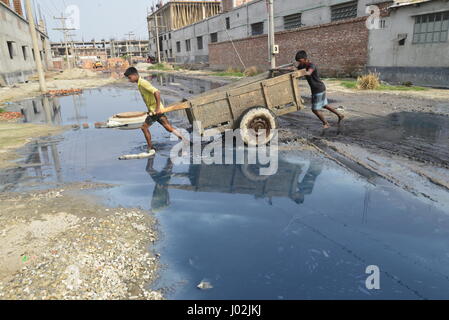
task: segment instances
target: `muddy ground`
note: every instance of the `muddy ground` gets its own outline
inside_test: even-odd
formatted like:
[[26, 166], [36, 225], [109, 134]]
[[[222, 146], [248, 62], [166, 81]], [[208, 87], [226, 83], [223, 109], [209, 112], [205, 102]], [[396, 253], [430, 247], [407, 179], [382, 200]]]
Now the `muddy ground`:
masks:
[[449, 90], [430, 89], [425, 91], [407, 92], [367, 91], [354, 90], [343, 88], [335, 81], [329, 81], [327, 85], [330, 104], [341, 111], [347, 117], [339, 127], [336, 116], [326, 110], [325, 115], [330, 120], [332, 127], [326, 130], [322, 129], [321, 124], [310, 110], [310, 91], [305, 82], [301, 83], [302, 91], [306, 104], [305, 111], [287, 115], [281, 118], [281, 141], [290, 145], [304, 142], [312, 145], [331, 158], [350, 166], [362, 166], [373, 174], [381, 176], [419, 196], [429, 199], [436, 204], [448, 208], [447, 192], [449, 187]]

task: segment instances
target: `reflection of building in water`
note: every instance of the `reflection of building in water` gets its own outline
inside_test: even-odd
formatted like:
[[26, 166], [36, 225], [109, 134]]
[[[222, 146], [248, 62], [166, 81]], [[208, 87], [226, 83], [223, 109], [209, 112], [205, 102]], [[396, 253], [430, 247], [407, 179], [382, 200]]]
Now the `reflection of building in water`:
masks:
[[52, 170], [57, 182], [62, 182], [61, 169], [61, 165], [57, 145], [61, 140], [54, 138], [49, 138], [47, 139], [41, 139], [30, 144], [26, 147], [30, 148], [27, 157], [18, 163], [18, 167], [6, 170], [0, 175], [0, 191], [5, 191], [13, 189], [19, 181], [42, 182], [50, 175], [49, 170]]
[[[3, 191], [8, 190], [14, 187], [18, 181], [22, 179], [33, 180], [40, 182], [46, 178], [45, 169], [49, 167], [53, 169], [57, 182], [62, 182], [61, 167], [57, 144], [61, 141], [56, 138], [42, 138], [26, 146], [30, 149], [29, 156], [18, 164], [19, 167], [8, 170], [0, 177], [0, 182]], [[49, 124], [62, 124], [61, 113], [61, 107], [57, 98], [49, 98], [44, 96], [35, 99], [27, 100], [16, 106], [24, 116], [24, 122], [41, 122]]]
[[[242, 194], [253, 195], [257, 198], [287, 197], [299, 204], [305, 202], [305, 196], [312, 194], [317, 177], [321, 174], [322, 166], [320, 162], [311, 162], [309, 168], [305, 171], [306, 163], [299, 165], [280, 161], [278, 171], [275, 175], [267, 176], [263, 176], [259, 175], [260, 166], [256, 165], [190, 165], [188, 171], [184, 173], [172, 173], [173, 165], [169, 159], [163, 170], [159, 172], [153, 169], [153, 158], [148, 161], [147, 171], [149, 172], [156, 184], [153, 196], [152, 204], [156, 204], [158, 208], [169, 206], [169, 198], [168, 189], [174, 189], [197, 192], [227, 193], [234, 194]], [[174, 183], [175, 180], [181, 180], [182, 182]]]
[[[41, 96], [33, 99], [26, 100], [8, 109], [11, 111], [21, 112], [23, 114], [25, 123], [49, 123], [57, 125], [62, 125], [61, 110], [61, 106], [58, 98], [50, 98]], [[45, 105], [48, 104], [48, 107]]]

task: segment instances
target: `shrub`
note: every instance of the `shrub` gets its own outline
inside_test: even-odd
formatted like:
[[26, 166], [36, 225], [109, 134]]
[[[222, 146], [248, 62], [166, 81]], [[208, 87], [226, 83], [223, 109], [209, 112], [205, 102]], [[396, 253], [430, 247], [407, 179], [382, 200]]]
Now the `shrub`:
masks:
[[374, 90], [378, 88], [379, 88], [380, 84], [379, 74], [370, 72], [370, 73], [361, 76], [357, 78], [357, 88], [363, 90]]
[[249, 77], [257, 75], [259, 72], [257, 68], [258, 67], [253, 66], [252, 67], [246, 68], [244, 72], [244, 75], [247, 77]]

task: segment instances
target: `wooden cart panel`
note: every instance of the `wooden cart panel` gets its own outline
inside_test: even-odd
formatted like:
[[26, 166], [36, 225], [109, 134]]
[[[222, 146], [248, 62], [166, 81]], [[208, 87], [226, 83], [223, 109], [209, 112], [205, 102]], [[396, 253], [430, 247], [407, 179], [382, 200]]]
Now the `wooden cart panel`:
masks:
[[199, 121], [201, 128], [197, 128], [202, 134], [206, 130], [212, 128], [220, 130], [231, 129], [235, 128], [242, 115], [249, 109], [253, 107], [264, 107], [269, 109], [277, 116], [303, 109], [303, 103], [300, 95], [298, 78], [305, 74], [302, 70], [267, 79], [268, 74], [255, 77], [255, 79], [245, 79], [224, 87], [222, 91], [214, 90], [208, 94], [206, 93], [190, 100], [191, 107], [186, 111], [190, 122]]

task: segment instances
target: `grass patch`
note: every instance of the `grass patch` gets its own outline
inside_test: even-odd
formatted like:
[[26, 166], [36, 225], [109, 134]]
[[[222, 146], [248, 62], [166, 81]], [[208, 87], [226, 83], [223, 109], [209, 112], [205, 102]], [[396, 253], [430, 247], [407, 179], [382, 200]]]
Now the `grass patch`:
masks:
[[0, 113], [7, 111], [6, 110], [0, 107]]
[[[377, 88], [373, 90], [380, 91], [424, 91], [428, 90], [428, 88], [416, 86], [393, 85], [388, 85], [382, 84]], [[342, 80], [344, 81], [340, 81], [340, 85], [346, 88], [351, 89], [357, 89], [357, 81], [355, 80]]]
[[166, 64], [163, 63], [159, 63], [148, 67], [147, 69], [150, 70], [161, 70], [163, 71], [172, 70], [174, 69], [170, 66]]
[[243, 72], [228, 72], [225, 71], [221, 72], [217, 72], [213, 74], [219, 76], [227, 77], [225, 76], [232, 77], [243, 77], [245, 76]]

